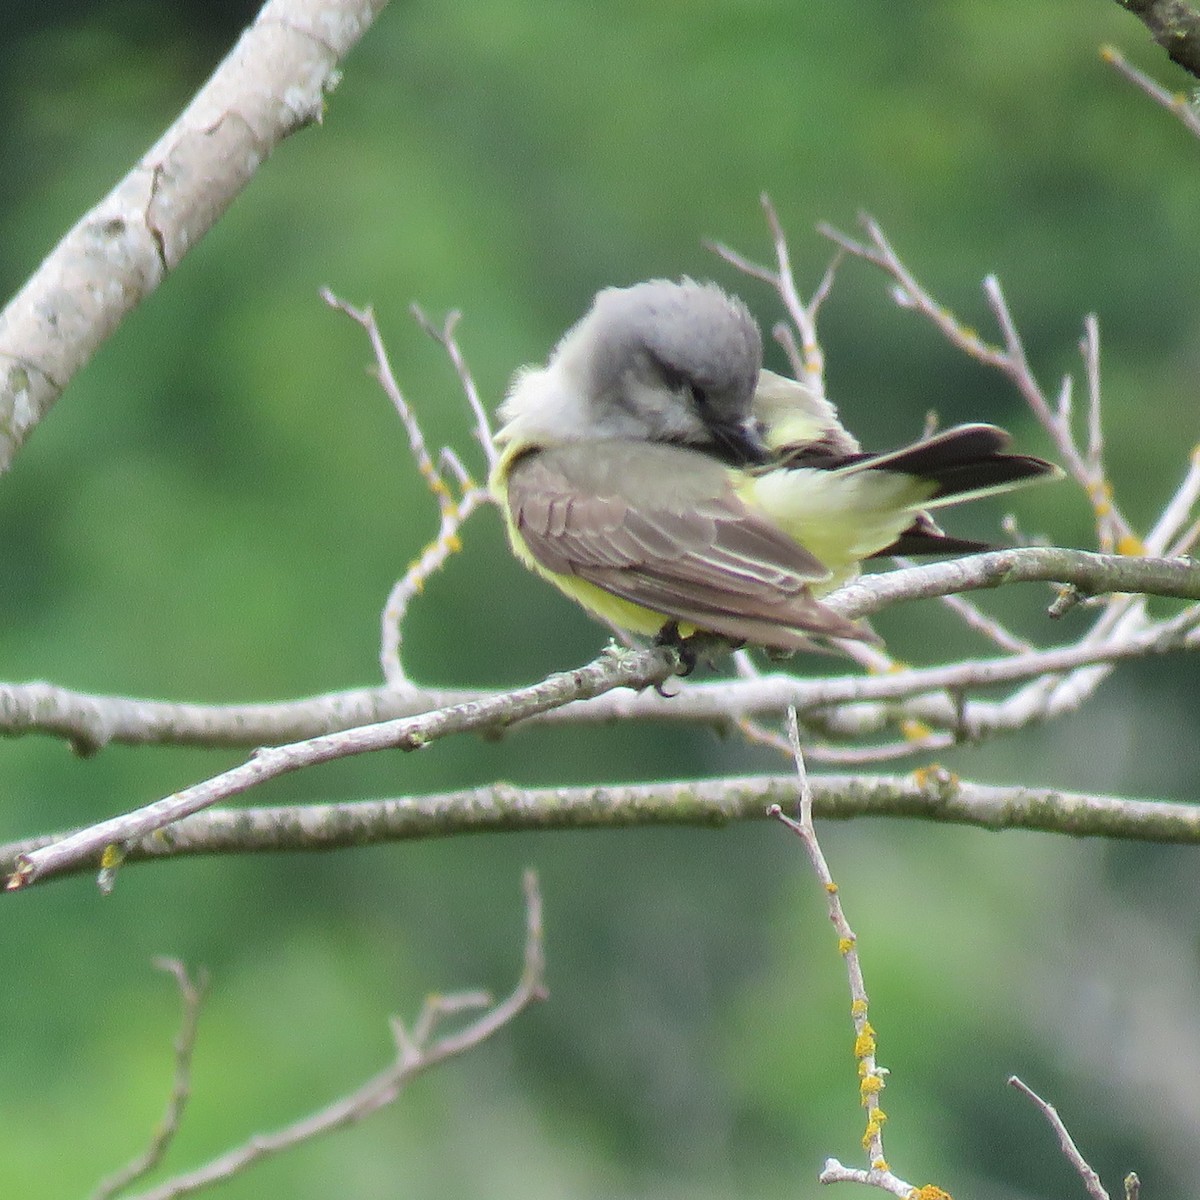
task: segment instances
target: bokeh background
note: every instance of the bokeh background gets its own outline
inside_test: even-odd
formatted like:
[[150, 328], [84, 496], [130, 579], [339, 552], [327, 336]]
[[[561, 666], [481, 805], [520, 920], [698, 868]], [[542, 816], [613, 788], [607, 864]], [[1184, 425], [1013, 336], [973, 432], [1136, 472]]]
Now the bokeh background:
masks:
[[[518, 363], [541, 358], [598, 287], [658, 275], [707, 275], [740, 290], [767, 326], [780, 315], [765, 287], [739, 279], [700, 245], [715, 236], [760, 259], [770, 255], [757, 195], [774, 196], [808, 287], [831, 253], [813, 225], [870, 210], [935, 294], [988, 333], [979, 279], [998, 272], [1043, 379], [1074, 368], [1083, 313], [1101, 317], [1109, 453], [1118, 498], [1143, 526], [1173, 491], [1200, 431], [1200, 145], [1098, 61], [1109, 40], [1174, 87], [1188, 84], [1117, 4], [700, 1], [684, 4], [394, 1], [349, 60], [324, 122], [280, 147], [229, 214], [79, 376], [0, 483], [0, 674], [99, 691], [215, 702], [283, 698], [377, 681], [378, 613], [391, 583], [436, 527], [393, 411], [368, 376], [365, 338], [317, 299], [320, 284], [377, 307], [401, 381], [431, 437], [478, 463], [463, 399], [442, 352], [412, 325], [406, 307], [462, 308], [461, 344], [492, 403]], [[827, 1153], [857, 1162], [860, 1127], [845, 984], [819, 894], [791, 839], [760, 822], [726, 830], [489, 836], [315, 856], [198, 861], [127, 870], [107, 900], [83, 879], [7, 900], [0, 928], [0, 1160], [8, 1189], [49, 1198], [78, 1196], [141, 1147], [166, 1097], [177, 999], [150, 959], [168, 953], [211, 972], [189, 1116], [169, 1162], [178, 1170], [345, 1090], [389, 1057], [388, 1012], [413, 1013], [427, 990], [510, 985], [520, 963], [522, 866], [542, 872], [553, 997], [484, 1049], [421, 1080], [398, 1105], [357, 1128], [254, 1169], [222, 1196], [462, 1198], [808, 1197]], [[983, 1200], [1082, 1194], [1038, 1114], [1003, 1084], [1014, 1071], [1053, 1099], [1111, 1188], [1136, 1167], [1146, 1196], [1200, 1196], [1191, 1147], [1200, 1118], [1200, 878], [1196, 851], [863, 820], [824, 835], [863, 949], [888, 1084], [888, 1155], [899, 1173]], [[253, 3], [60, 2], [6, 7], [0, 53], [0, 291], [11, 295], [68, 226], [153, 142], [233, 42]], [[258, 803], [415, 794], [501, 779], [540, 784], [779, 769], [770, 753], [684, 729], [646, 726], [444, 741], [419, 756], [378, 756], [308, 772], [260, 790]], [[943, 760], [971, 778], [1199, 800], [1195, 663], [1180, 659], [1125, 667], [1077, 717]], [[890, 302], [879, 275], [848, 262], [822, 317], [831, 393], [864, 441], [883, 446], [918, 433], [926, 411], [1005, 423], [1032, 453], [1051, 450], [1009, 389]], [[429, 684], [514, 685], [592, 657], [605, 633], [509, 560], [494, 512], [471, 519], [464, 549], [413, 607], [406, 629], [409, 670]], [[114, 747], [84, 762], [53, 740], [29, 737], [0, 745], [3, 838], [79, 823], [141, 803], [241, 760], [241, 754]], [[1086, 503], [1065, 483], [1010, 500], [1024, 528], [1069, 545], [1092, 545]], [[983, 649], [929, 605], [878, 622], [911, 661]], [[986, 601], [1031, 636], [1047, 639], [1043, 591], [1028, 587]], [[994, 536], [1004, 509], [981, 504], [952, 524], [965, 536]]]

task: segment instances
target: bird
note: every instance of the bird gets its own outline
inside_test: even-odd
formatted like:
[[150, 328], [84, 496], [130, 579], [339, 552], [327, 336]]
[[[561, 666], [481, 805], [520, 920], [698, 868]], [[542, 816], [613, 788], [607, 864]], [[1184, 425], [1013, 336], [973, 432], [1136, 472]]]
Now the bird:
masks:
[[991, 425], [962, 425], [887, 454], [865, 454], [841, 424], [834, 406], [810, 387], [764, 369], [761, 331], [744, 302], [713, 283], [660, 279], [598, 291], [586, 314], [562, 336], [544, 365], [519, 369], [499, 410], [498, 456], [488, 484], [502, 511], [515, 557], [593, 615], [623, 630], [684, 649], [695, 634], [714, 634], [734, 645], [752, 644], [777, 653], [880, 640], [865, 623], [848, 621], [819, 598], [854, 575], [863, 560], [887, 553], [963, 553], [983, 546], [944, 536], [927, 509], [1051, 476], [1058, 469], [1037, 458], [1007, 454], [1008, 435]]

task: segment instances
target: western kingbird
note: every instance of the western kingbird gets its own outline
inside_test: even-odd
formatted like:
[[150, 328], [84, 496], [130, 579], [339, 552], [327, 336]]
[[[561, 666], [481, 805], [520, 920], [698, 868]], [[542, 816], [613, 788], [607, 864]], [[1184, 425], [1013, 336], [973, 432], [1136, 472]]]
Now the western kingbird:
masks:
[[958, 552], [982, 546], [944, 537], [924, 509], [1011, 486], [1056, 471], [1042, 460], [1001, 454], [1008, 436], [991, 426], [961, 426], [892, 454], [866, 455], [839, 423], [833, 406], [807, 387], [761, 369], [761, 333], [745, 305], [712, 283], [658, 280], [599, 292], [587, 314], [563, 336], [544, 367], [525, 367], [517, 374], [501, 409], [500, 456], [489, 483], [504, 512], [513, 550], [522, 561], [596, 616], [630, 632], [677, 641], [700, 631], [785, 652], [814, 646], [814, 639], [876, 640], [871, 630], [841, 617], [815, 597], [855, 574], [862, 559], [885, 553]]

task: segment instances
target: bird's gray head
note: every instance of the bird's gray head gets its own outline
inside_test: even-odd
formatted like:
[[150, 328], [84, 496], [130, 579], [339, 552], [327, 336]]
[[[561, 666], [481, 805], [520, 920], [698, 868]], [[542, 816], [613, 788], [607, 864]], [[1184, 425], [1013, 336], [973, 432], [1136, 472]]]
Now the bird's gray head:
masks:
[[628, 439], [666, 442], [700, 447], [736, 463], [759, 461], [766, 455], [750, 411], [763, 355], [760, 330], [744, 304], [714, 285], [685, 279], [679, 282], [657, 280], [600, 291], [587, 315], [565, 335], [544, 371], [527, 372], [517, 379], [502, 415], [521, 430], [560, 440]]

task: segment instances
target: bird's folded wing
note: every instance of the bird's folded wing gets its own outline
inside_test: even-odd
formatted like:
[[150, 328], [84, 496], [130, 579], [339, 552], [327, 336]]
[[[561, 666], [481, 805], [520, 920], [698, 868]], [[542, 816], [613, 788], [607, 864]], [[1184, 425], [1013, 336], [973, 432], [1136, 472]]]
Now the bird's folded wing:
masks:
[[632, 603], [711, 632], [788, 650], [807, 644], [803, 634], [870, 640], [874, 635], [833, 612], [810, 595], [809, 584], [828, 577], [828, 570], [809, 552], [746, 505], [736, 495], [726, 468], [691, 451], [656, 444], [609, 442], [538, 449], [515, 461], [508, 478], [507, 495], [513, 524], [536, 561], [550, 573], [578, 577]]

